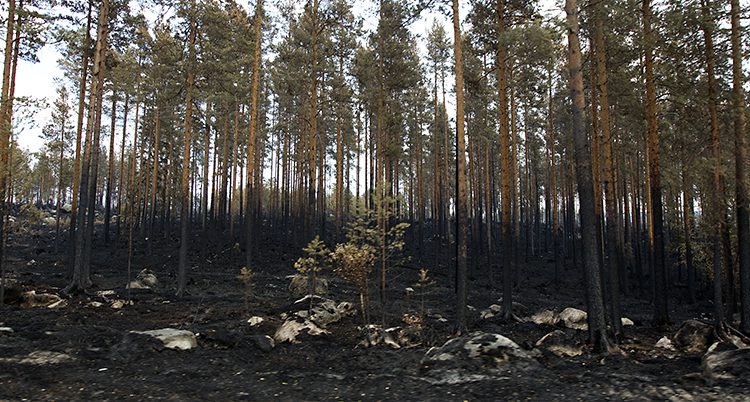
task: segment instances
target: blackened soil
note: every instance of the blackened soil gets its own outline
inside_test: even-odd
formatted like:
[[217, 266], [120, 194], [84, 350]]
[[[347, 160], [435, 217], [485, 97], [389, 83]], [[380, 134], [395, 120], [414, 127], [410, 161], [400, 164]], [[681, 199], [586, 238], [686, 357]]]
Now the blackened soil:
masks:
[[[539, 369], [488, 375], [480, 380], [450, 385], [438, 385], [420, 369], [420, 360], [430, 346], [441, 344], [452, 336], [452, 326], [438, 318], [453, 318], [452, 280], [446, 267], [426, 262], [437, 282], [423, 297], [418, 292], [406, 299], [403, 290], [417, 281], [417, 262], [391, 272], [385, 312], [386, 325], [401, 325], [402, 313], [425, 313], [428, 317], [421, 346], [395, 350], [387, 347], [359, 348], [361, 319], [354, 315], [330, 326], [331, 335], [302, 336], [300, 344], [281, 344], [267, 351], [256, 341], [259, 336], [272, 335], [294, 299], [286, 289], [300, 248], [266, 237], [259, 248], [253, 295], [246, 299], [244, 285], [236, 278], [245, 256], [238, 246], [208, 241], [222, 236], [196, 233], [191, 247], [190, 294], [182, 298], [174, 297], [178, 242], [174, 237], [136, 244], [131, 277], [145, 267], [153, 270], [161, 283], [157, 289], [128, 291], [127, 246], [125, 239], [95, 246], [92, 269], [95, 286], [88, 293], [70, 297], [62, 309], [24, 308], [15, 303], [0, 308], [0, 327], [10, 327], [14, 332], [0, 332], [0, 400], [105, 400], [109, 399], [224, 400], [389, 400], [448, 401], [479, 400], [750, 400], [750, 383], [745, 379], [734, 382], [709, 384], [699, 377], [701, 357], [655, 349], [656, 340], [673, 332], [681, 321], [710, 310], [710, 306], [672, 302], [673, 327], [649, 328], [650, 302], [634, 298], [624, 300], [624, 312], [637, 324], [627, 330], [621, 344], [627, 356], [606, 356], [585, 351], [582, 356], [564, 359], [544, 352]], [[31, 224], [8, 239], [8, 270], [15, 287], [58, 294], [68, 281], [64, 243], [56, 254], [53, 228]], [[552, 286], [553, 266], [546, 258], [536, 257], [523, 264], [514, 298], [532, 313], [544, 308], [583, 307], [583, 291], [577, 271], [567, 270], [560, 286]], [[555, 328], [526, 323], [479, 318], [479, 311], [496, 302], [501, 294], [490, 286], [486, 271], [474, 268], [469, 301], [473, 308], [470, 329], [502, 334], [527, 347]], [[159, 342], [130, 332], [168, 327], [186, 329], [198, 334], [199, 347], [188, 351], [165, 350]], [[71, 358], [58, 363], [42, 365], [19, 361], [34, 351], [59, 352]], [[331, 299], [358, 302], [358, 293], [344, 282], [331, 277]], [[111, 305], [113, 300], [130, 298], [134, 303], [115, 310]], [[373, 317], [381, 321], [380, 303], [375, 291]], [[251, 315], [266, 319], [256, 328], [246, 322]], [[115, 294], [102, 296], [96, 291], [115, 290]]]

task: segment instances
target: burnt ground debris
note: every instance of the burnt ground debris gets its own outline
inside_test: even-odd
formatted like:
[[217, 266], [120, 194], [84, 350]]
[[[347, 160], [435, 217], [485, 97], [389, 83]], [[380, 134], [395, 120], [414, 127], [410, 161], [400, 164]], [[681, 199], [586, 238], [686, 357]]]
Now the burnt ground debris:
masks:
[[[404, 289], [417, 281], [418, 263], [392, 271], [385, 312], [387, 326], [400, 326], [403, 313], [424, 314], [420, 345], [395, 349], [383, 345], [362, 348], [362, 320], [356, 313], [328, 326], [329, 333], [318, 336], [300, 335], [300, 343], [272, 345], [268, 337], [283, 323], [282, 314], [293, 311], [295, 298], [288, 292], [289, 276], [294, 273], [293, 262], [301, 252], [278, 237], [265, 236], [256, 259], [253, 294], [246, 299], [244, 286], [236, 277], [244, 258], [243, 250], [231, 244], [206, 243], [199, 232], [194, 233], [188, 296], [175, 298], [176, 240], [160, 237], [149, 246], [136, 242], [132, 275], [128, 279], [126, 238], [107, 248], [100, 242], [93, 248], [93, 288], [85, 294], [73, 295], [59, 308], [25, 307], [15, 299], [0, 309], [0, 357], [0, 400], [170, 399], [175, 400], [591, 400], [749, 400], [750, 384], [745, 380], [708, 380], [701, 373], [702, 354], [655, 347], [660, 338], [674, 334], [684, 320], [700, 317], [711, 306], [672, 302], [672, 325], [663, 329], [650, 327], [651, 304], [645, 299], [623, 298], [624, 313], [636, 324], [626, 328], [620, 346], [627, 356], [593, 354], [585, 345], [585, 332], [563, 327], [480, 317], [480, 311], [497, 302], [501, 294], [487, 286], [485, 277], [476, 271], [470, 287], [470, 330], [501, 334], [533, 353], [538, 363], [521, 368], [513, 364], [490, 367], [482, 362], [466, 362], [457, 381], [443, 382], [422, 361], [428, 350], [453, 338], [453, 294], [446, 268], [431, 270], [437, 282], [424, 296], [424, 312], [420, 295], [404, 296]], [[9, 236], [7, 264], [10, 294], [18, 299], [21, 292], [60, 294], [69, 279], [64, 256], [54, 254], [54, 229], [35, 222]], [[566, 307], [584, 308], [579, 272], [570, 268], [558, 286], [553, 285], [554, 265], [545, 258], [533, 258], [523, 265], [515, 300], [528, 309], [528, 315], [546, 309], [559, 311]], [[185, 329], [197, 334], [198, 346], [191, 350], [170, 350], [153, 338], [132, 332], [163, 328]], [[579, 357], [560, 357], [534, 344], [551, 331], [562, 331], [566, 341], [584, 350]], [[357, 289], [328, 273], [330, 299], [358, 303]], [[126, 289], [126, 284], [147, 267], [160, 283], [152, 289]], [[374, 299], [373, 321], [380, 321], [379, 303]], [[250, 325], [249, 317], [263, 317], [261, 324]]]

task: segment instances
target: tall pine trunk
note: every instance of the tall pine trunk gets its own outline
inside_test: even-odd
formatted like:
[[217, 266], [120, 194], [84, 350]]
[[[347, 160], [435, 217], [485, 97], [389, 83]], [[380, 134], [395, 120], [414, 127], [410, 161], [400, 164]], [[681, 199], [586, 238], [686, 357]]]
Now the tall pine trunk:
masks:
[[740, 11], [739, 0], [731, 0], [731, 34], [732, 52], [733, 100], [735, 151], [736, 211], [738, 231], [738, 253], [741, 301], [741, 330], [750, 335], [750, 192], [750, 180], [748, 176], [748, 165], [750, 158], [748, 147], [748, 140], [745, 98], [743, 86], [744, 80], [742, 68], [743, 58], [741, 39]]
[[565, 7], [567, 18], [569, 53], [569, 80], [572, 102], [573, 137], [575, 148], [576, 171], [580, 204], [580, 213], [583, 248], [583, 260], [588, 314], [589, 340], [597, 351], [605, 351], [610, 345], [606, 330], [604, 306], [602, 292], [597, 248], [595, 205], [590, 149], [585, 130], [585, 104], [583, 90], [582, 68], [579, 35], [578, 13], [575, 0], [566, 0]]
[[181, 211], [180, 215], [181, 235], [177, 281], [177, 296], [183, 296], [186, 290], [188, 261], [188, 240], [190, 223], [191, 207], [190, 175], [191, 167], [191, 148], [192, 132], [193, 94], [195, 79], [195, 47], [197, 31], [196, 20], [196, 7], [195, 0], [191, 0], [190, 18], [188, 60], [186, 86], [186, 108], [184, 124], [184, 148], [181, 187]]
[[668, 307], [667, 272], [664, 252], [663, 208], [660, 163], [660, 148], [656, 109], [656, 96], [653, 61], [653, 50], [654, 40], [651, 25], [652, 12], [649, 0], [643, 0], [642, 7], [643, 16], [644, 56], [646, 97], [645, 101], [647, 130], [647, 155], [649, 171], [650, 206], [650, 226], [653, 240], [651, 252], [653, 264], [654, 280], [654, 304], [653, 325], [663, 325], [669, 322]]
[[8, 164], [10, 135], [11, 131], [11, 120], [10, 99], [12, 48], [13, 41], [16, 4], [14, 0], [9, 0], [5, 49], [3, 69], [2, 88], [2, 92], [0, 98], [0, 305], [4, 303], [5, 283], [4, 244], [5, 232], [6, 192], [6, 188], [9, 172], [7, 168]]
[[253, 218], [251, 206], [251, 191], [260, 191], [260, 189], [252, 189], [253, 184], [255, 153], [255, 142], [258, 113], [258, 101], [261, 61], [262, 22], [263, 14], [263, 0], [257, 0], [255, 12], [254, 31], [255, 36], [253, 64], [251, 79], [250, 119], [249, 124], [247, 150], [246, 148], [247, 159], [245, 199], [246, 249], [246, 266], [249, 270], [252, 266], [253, 245]]
[[606, 256], [605, 261], [609, 278], [609, 307], [611, 324], [616, 334], [620, 334], [621, 324], [621, 309], [619, 293], [622, 264], [622, 249], [620, 241], [620, 215], [617, 204], [614, 154], [610, 123], [608, 81], [606, 62], [606, 45], [604, 35], [604, 20], [606, 16], [603, 2], [597, 2], [595, 8], [595, 31], [596, 63], [596, 84], [600, 106], [600, 117], [601, 149], [604, 155], [604, 180], [606, 223], [605, 229], [606, 239]]
[[460, 330], [464, 330], [466, 326], [467, 281], [467, 218], [468, 212], [466, 172], [464, 121], [464, 94], [462, 52], [462, 38], [460, 29], [459, 8], [458, 0], [452, 0], [454, 39], [455, 77], [456, 93], [456, 128], [457, 144], [456, 148], [457, 168], [456, 178], [457, 184], [456, 212], [457, 218], [457, 323]]
[[[511, 191], [511, 164], [509, 118], [508, 113], [508, 90], [506, 66], [506, 51], [505, 44], [498, 40], [496, 52], [497, 76], [499, 95], [499, 114], [500, 122], [499, 129], [502, 185], [501, 195], [502, 199], [501, 214], [502, 234], [501, 238], [503, 249], [502, 255], [503, 263], [503, 302], [502, 306], [504, 320], [512, 317], [512, 274], [514, 269], [511, 213], [512, 198]], [[502, 35], [505, 30], [505, 0], [498, 0], [496, 6], [496, 19], [498, 34]]]

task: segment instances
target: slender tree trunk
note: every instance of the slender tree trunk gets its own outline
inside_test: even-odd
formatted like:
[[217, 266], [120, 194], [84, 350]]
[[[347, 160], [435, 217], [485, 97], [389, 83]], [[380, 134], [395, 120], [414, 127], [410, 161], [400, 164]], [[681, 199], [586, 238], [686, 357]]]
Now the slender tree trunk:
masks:
[[259, 85], [260, 78], [261, 58], [263, 12], [263, 0], [257, 0], [256, 5], [254, 27], [255, 42], [254, 46], [253, 67], [251, 78], [251, 93], [250, 106], [251, 104], [247, 149], [247, 159], [245, 199], [246, 249], [246, 267], [251, 268], [254, 242], [253, 222], [251, 211], [251, 191], [260, 191], [252, 188], [253, 176], [254, 170], [252, 165], [255, 159], [255, 142], [258, 113]]
[[14, 29], [16, 6], [15, 0], [9, 0], [8, 7], [8, 12], [2, 83], [2, 91], [0, 98], [0, 305], [4, 304], [5, 282], [5, 246], [5, 214], [7, 209], [6, 200], [6, 187], [8, 180], [9, 171], [7, 168], [8, 164], [11, 127], [11, 117], [12, 111], [10, 107], [11, 99], [10, 95], [11, 77], [12, 46], [14, 39]]
[[[211, 106], [210, 102], [207, 102], [206, 111], [206, 117], [204, 135], [204, 142], [203, 173], [203, 178], [201, 187], [202, 191], [201, 204], [201, 228], [203, 232], [203, 241], [206, 242], [208, 241], [207, 231], [208, 227], [209, 201], [210, 150], [211, 148], [211, 128], [210, 124]], [[205, 243], [201, 251], [205, 253], [206, 245]]]
[[182, 297], [186, 291], [188, 262], [188, 250], [191, 202], [190, 180], [191, 162], [191, 152], [193, 109], [193, 94], [195, 79], [195, 48], [197, 31], [196, 20], [196, 0], [191, 0], [189, 37], [188, 42], [188, 63], [186, 83], [186, 108], [184, 126], [184, 146], [181, 191], [181, 211], [180, 215], [181, 235], [177, 281], [177, 296]]
[[79, 85], [79, 94], [76, 133], [76, 142], [74, 166], [73, 176], [71, 213], [70, 228], [69, 228], [71, 243], [70, 249], [71, 273], [74, 269], [76, 245], [75, 247], [78, 212], [78, 208], [81, 174], [81, 149], [83, 137], [83, 129], [85, 105], [88, 78], [89, 50], [91, 41], [90, 32], [92, 17], [93, 0], [89, 0], [86, 24], [86, 28], [84, 34], [83, 52], [81, 65], [82, 69]]
[[[496, 52], [497, 62], [497, 78], [499, 90], [499, 114], [500, 122], [499, 127], [502, 186], [502, 214], [501, 223], [502, 227], [503, 265], [503, 319], [510, 319], [512, 315], [512, 274], [514, 269], [511, 212], [512, 199], [511, 190], [511, 171], [510, 138], [508, 107], [508, 92], [505, 44], [498, 40]], [[496, 7], [496, 13], [499, 35], [503, 34], [505, 30], [505, 0], [497, 0]]]
[[[337, 241], [339, 241], [343, 224], [343, 204], [344, 196], [343, 192], [344, 166], [343, 167], [344, 148], [341, 116], [340, 116], [342, 108], [340, 106], [336, 112], [336, 191], [335, 230], [335, 237]], [[341, 59], [339, 69], [340, 69], [339, 73], [343, 78], [343, 61]]]
[[692, 239], [694, 215], [693, 209], [694, 207], [693, 203], [692, 186], [688, 179], [687, 167], [683, 164], [682, 172], [683, 188], [683, 223], [685, 254], [685, 267], [687, 276], [688, 294], [689, 300], [691, 304], [696, 302], [695, 287], [695, 272], [693, 264]]
[[743, 86], [744, 80], [742, 68], [743, 62], [743, 52], [741, 42], [741, 32], [740, 11], [739, 0], [731, 0], [731, 31], [733, 86], [733, 102], [735, 149], [736, 212], [738, 232], [738, 252], [741, 304], [741, 330], [750, 335], [750, 179], [748, 175], [748, 165], [750, 161], [750, 152], [748, 148], [748, 137], [745, 98]]
[[82, 291], [90, 285], [90, 279], [87, 273], [86, 251], [89, 247], [83, 243], [89, 236], [84, 236], [84, 232], [87, 231], [85, 219], [87, 214], [91, 209], [88, 204], [93, 200], [89, 194], [91, 190], [90, 181], [93, 181], [95, 191], [95, 178], [92, 174], [97, 167], [92, 160], [98, 151], [94, 146], [98, 147], [98, 132], [95, 126], [96, 115], [100, 117], [101, 103], [96, 104], [101, 98], [102, 87], [105, 70], [105, 57], [107, 46], [109, 11], [109, 0], [103, 0], [100, 5], [97, 27], [97, 37], [92, 74], [93, 78], [90, 93], [84, 154], [81, 169], [80, 190], [78, 195], [73, 195], [79, 197], [79, 206], [76, 217], [83, 227], [77, 227], [75, 231], [75, 254], [73, 274], [70, 284], [64, 289], [64, 293], [69, 293], [73, 291]]
[[585, 104], [583, 90], [582, 68], [579, 35], [578, 13], [575, 0], [566, 0], [565, 5], [568, 31], [570, 86], [572, 100], [573, 134], [580, 205], [580, 216], [582, 229], [583, 255], [588, 312], [589, 340], [597, 351], [604, 351], [609, 348], [610, 343], [606, 330], [604, 306], [601, 286], [599, 262], [596, 250], [597, 245], [596, 232], [595, 202], [593, 184], [591, 162], [591, 156], [585, 130]]
[[[611, 131], [609, 107], [606, 45], [604, 37], [604, 20], [606, 16], [603, 2], [597, 2], [595, 12], [596, 17], [595, 24], [596, 69], [597, 85], [600, 106], [600, 127], [602, 151], [604, 155], [604, 170], [603, 181], [605, 194], [606, 224], [605, 228], [606, 238], [606, 257], [605, 261], [609, 278], [609, 305], [611, 323], [616, 336], [621, 332], [620, 280], [622, 267], [622, 250], [619, 238], [620, 228], [620, 215], [617, 203], [613, 142]], [[592, 142], [596, 144], [595, 138]]]
[[548, 72], [548, 105], [547, 128], [547, 151], [549, 155], [549, 164], [550, 184], [547, 190], [548, 197], [546, 197], [545, 208], [546, 212], [550, 210], [550, 197], [551, 199], [551, 226], [553, 249], [555, 281], [557, 287], [560, 283], [560, 274], [563, 257], [560, 252], [561, 247], [560, 240], [561, 231], [559, 221], [559, 201], [557, 187], [557, 176], [555, 134], [553, 126], [553, 94], [552, 71], [551, 68]]
[[106, 187], [105, 215], [104, 222], [105, 245], [109, 245], [110, 235], [111, 206], [112, 200], [112, 196], [111, 194], [114, 188], [112, 182], [114, 179], [114, 166], [115, 152], [114, 154], [115, 142], [116, 109], [117, 103], [116, 92], [113, 88], [112, 95], [112, 106], [111, 119], [108, 166], [108, 171]]
[[651, 225], [653, 232], [653, 247], [652, 251], [654, 266], [654, 309], [653, 324], [658, 325], [663, 325], [669, 322], [667, 277], [664, 249], [663, 211], [660, 164], [660, 149], [656, 110], [656, 97], [653, 62], [653, 34], [651, 26], [652, 11], [649, 0], [643, 0], [643, 19], [645, 63], [647, 141], [650, 184], [650, 205], [652, 220]]
[[714, 22], [710, 14], [710, 0], [703, 0], [701, 5], [702, 13], [702, 29], [705, 43], [706, 73], [708, 81], [708, 105], [710, 121], [713, 165], [713, 183], [711, 199], [711, 204], [713, 231], [712, 235], [713, 241], [713, 291], [714, 315], [717, 327], [721, 322], [724, 316], [722, 290], [723, 286], [722, 281], [723, 266], [722, 262], [723, 244], [724, 218], [726, 210], [723, 197], [722, 180], [722, 163], [717, 106], [717, 86], [715, 74], [715, 61], [713, 39], [713, 32]]
[[457, 172], [456, 176], [457, 184], [456, 212], [457, 218], [457, 322], [460, 332], [466, 329], [467, 279], [467, 217], [468, 207], [467, 202], [465, 144], [464, 123], [464, 94], [462, 52], [462, 38], [460, 29], [459, 8], [459, 0], [452, 0], [454, 39], [455, 79], [456, 87], [456, 128], [457, 144], [456, 148], [457, 166]]
[[125, 174], [124, 168], [125, 156], [125, 148], [127, 133], [127, 129], [130, 95], [127, 91], [126, 93], [123, 111], [123, 120], [122, 139], [120, 151], [120, 164], [117, 190], [118, 196], [117, 203], [116, 238], [119, 242], [121, 231], [121, 227], [122, 215], [124, 211], [122, 203], [124, 191], [123, 186], [123, 181]]
[[[60, 222], [63, 187], [63, 172], [65, 149], [65, 141], [66, 121], [67, 113], [62, 113], [62, 118], [60, 130], [60, 143], [59, 148], [60, 148], [58, 168], [58, 186], [56, 208], [56, 226], [55, 249], [55, 254], [57, 255], [59, 250], [60, 236]], [[67, 95], [62, 101], [67, 105]], [[68, 92], [63, 92], [64, 94]]]

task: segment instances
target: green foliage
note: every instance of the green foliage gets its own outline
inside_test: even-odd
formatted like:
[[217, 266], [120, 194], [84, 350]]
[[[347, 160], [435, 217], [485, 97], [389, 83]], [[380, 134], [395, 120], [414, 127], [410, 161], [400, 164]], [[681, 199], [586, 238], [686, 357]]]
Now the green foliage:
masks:
[[330, 264], [330, 251], [322, 240], [317, 235], [303, 250], [306, 254], [306, 256], [300, 258], [295, 262], [294, 267], [300, 274], [305, 274], [309, 275], [319, 273]]
[[[317, 234], [316, 236], [303, 250], [307, 256], [300, 257], [294, 264], [295, 269], [302, 275], [307, 275], [308, 296], [315, 295], [315, 285], [317, 276], [323, 271], [323, 269], [329, 266], [331, 261], [331, 252]], [[312, 309], [313, 298], [310, 296], [310, 309]]]

